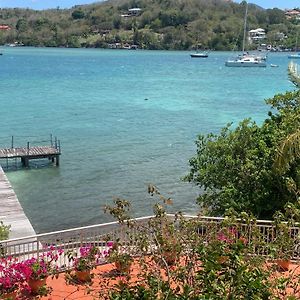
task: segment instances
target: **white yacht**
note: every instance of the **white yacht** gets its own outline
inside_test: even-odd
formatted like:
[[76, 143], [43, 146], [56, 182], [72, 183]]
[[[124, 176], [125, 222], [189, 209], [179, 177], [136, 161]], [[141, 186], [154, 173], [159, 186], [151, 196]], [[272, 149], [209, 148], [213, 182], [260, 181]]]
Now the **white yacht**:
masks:
[[238, 57], [234, 59], [230, 59], [225, 62], [225, 66], [230, 67], [266, 67], [267, 65], [265, 60], [258, 56], [253, 55], [249, 54], [245, 54], [243, 55]]
[[248, 3], [246, 3], [246, 8], [244, 22], [243, 42], [242, 47], [242, 55], [238, 55], [236, 58], [227, 60], [225, 63], [225, 66], [230, 67], [265, 67], [267, 66], [266, 61], [266, 57], [264, 57], [257, 55], [246, 53], [245, 52], [246, 29], [247, 25], [247, 23]]

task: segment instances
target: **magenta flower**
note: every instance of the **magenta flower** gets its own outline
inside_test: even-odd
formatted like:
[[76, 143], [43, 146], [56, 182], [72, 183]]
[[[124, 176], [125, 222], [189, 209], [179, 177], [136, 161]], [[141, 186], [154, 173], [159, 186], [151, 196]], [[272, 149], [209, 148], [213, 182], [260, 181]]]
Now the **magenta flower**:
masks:
[[49, 275], [53, 275], [57, 273], [58, 272], [58, 268], [55, 263], [58, 261], [59, 257], [63, 252], [60, 250], [62, 249], [58, 250], [53, 246], [49, 246], [51, 247], [45, 249], [48, 250], [37, 258], [34, 257], [27, 260], [22, 263], [22, 271], [26, 279], [32, 278], [33, 279], [44, 279], [48, 277]]
[[217, 236], [217, 238], [218, 240], [228, 244], [232, 244], [236, 240], [238, 233], [236, 229], [234, 228], [230, 228], [225, 231], [220, 231]]
[[70, 259], [75, 261], [74, 262], [74, 266], [75, 270], [79, 271], [83, 271], [90, 270], [94, 268], [98, 262], [99, 255], [99, 251], [97, 247], [95, 246], [89, 245], [85, 245], [87, 246], [82, 246], [79, 250], [79, 256], [76, 256], [75, 260], [71, 255]]
[[4, 258], [0, 260], [0, 295], [11, 292], [17, 289], [22, 285], [25, 280], [24, 274], [23, 274], [21, 266], [21, 263], [18, 263], [17, 260], [12, 258], [13, 257], [7, 257], [9, 258]]
[[114, 242], [112, 241], [108, 241], [107, 244], [108, 247], [111, 248], [114, 246]]

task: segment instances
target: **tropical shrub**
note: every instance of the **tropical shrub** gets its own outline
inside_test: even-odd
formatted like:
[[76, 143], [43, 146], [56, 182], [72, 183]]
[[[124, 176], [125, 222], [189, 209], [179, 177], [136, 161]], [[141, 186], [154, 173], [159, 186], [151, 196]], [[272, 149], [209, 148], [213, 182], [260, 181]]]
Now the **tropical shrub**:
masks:
[[[231, 123], [221, 130], [220, 134], [199, 135], [196, 142], [197, 148], [197, 153], [190, 161], [190, 172], [185, 179], [201, 187], [201, 192], [198, 198], [198, 203], [212, 215], [223, 215], [226, 209], [233, 208], [239, 212], [246, 211], [261, 219], [270, 219], [276, 211], [282, 210], [287, 202], [296, 203], [300, 194], [300, 159], [299, 136], [300, 121], [300, 90], [277, 95], [267, 101], [274, 110], [261, 126], [248, 119], [244, 120], [234, 129]], [[288, 161], [283, 164], [278, 164], [278, 158], [289, 157]], [[294, 143], [284, 143], [285, 139], [293, 137]], [[282, 147], [287, 144], [295, 147]]]
[[[5, 225], [1, 220], [0, 222], [0, 241], [2, 240], [5, 240], [9, 238], [10, 227], [12, 226], [8, 225]], [[0, 257], [4, 255], [5, 253], [5, 248], [2, 246], [1, 241], [0, 244]]]
[[0, 241], [3, 240], [5, 240], [9, 238], [10, 227], [11, 227], [10, 225], [6, 225], [2, 222], [4, 221], [0, 221]]

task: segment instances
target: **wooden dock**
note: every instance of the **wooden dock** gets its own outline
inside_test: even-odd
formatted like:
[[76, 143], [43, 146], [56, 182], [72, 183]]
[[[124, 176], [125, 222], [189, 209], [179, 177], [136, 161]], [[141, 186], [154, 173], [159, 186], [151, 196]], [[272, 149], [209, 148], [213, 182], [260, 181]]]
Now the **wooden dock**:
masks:
[[11, 148], [4, 148], [0, 149], [0, 159], [5, 159], [7, 160], [20, 158], [23, 166], [25, 167], [29, 167], [29, 160], [47, 158], [53, 162], [55, 162], [57, 167], [59, 165], [59, 157], [61, 153], [60, 141], [56, 139], [54, 144], [51, 136], [51, 144], [48, 146], [31, 146], [29, 141], [26, 147], [14, 147], [14, 137], [12, 137], [12, 144]]
[[11, 229], [9, 237], [10, 239], [22, 237], [35, 235], [36, 234], [31, 224], [25, 214], [14, 191], [3, 170], [0, 165], [0, 220], [3, 221], [5, 225], [10, 225]]
[[295, 85], [300, 88], [300, 66], [292, 61], [289, 63], [288, 70], [288, 71], [290, 79], [293, 83]]

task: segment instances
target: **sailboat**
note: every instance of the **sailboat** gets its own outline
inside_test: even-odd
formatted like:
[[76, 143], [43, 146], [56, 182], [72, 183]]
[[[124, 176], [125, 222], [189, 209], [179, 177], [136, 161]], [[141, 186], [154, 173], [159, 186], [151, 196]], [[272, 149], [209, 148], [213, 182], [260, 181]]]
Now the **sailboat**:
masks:
[[[295, 53], [288, 56], [288, 58], [293, 59], [300, 59], [300, 51], [299, 53]], [[295, 52], [297, 51], [298, 45], [298, 36], [297, 34], [296, 41]]]
[[242, 47], [242, 55], [238, 55], [236, 58], [227, 60], [225, 63], [225, 66], [230, 67], [266, 67], [266, 63], [264, 58], [261, 57], [256, 55], [252, 55], [245, 51], [246, 32], [247, 22], [248, 7], [248, 3], [246, 3], [246, 8], [244, 22], [243, 42]]

